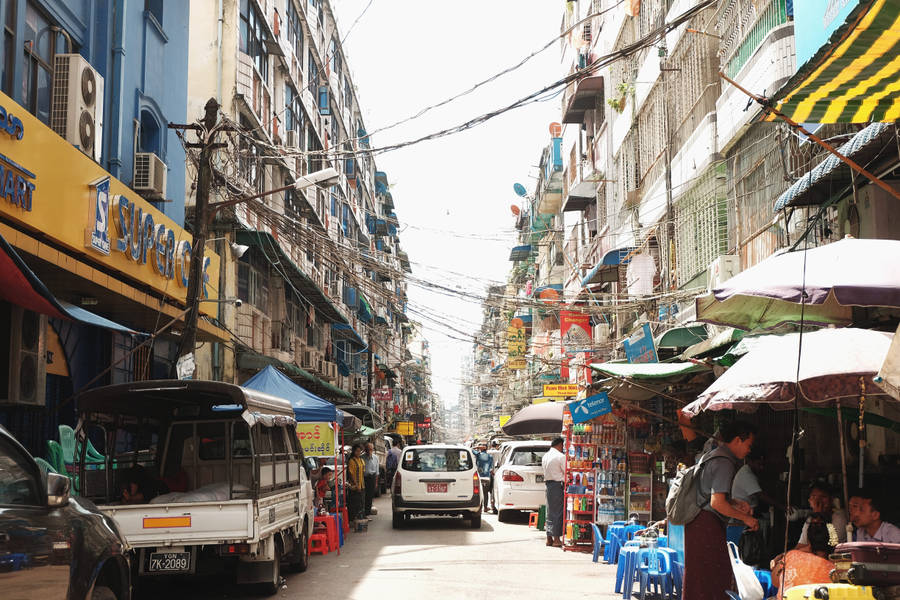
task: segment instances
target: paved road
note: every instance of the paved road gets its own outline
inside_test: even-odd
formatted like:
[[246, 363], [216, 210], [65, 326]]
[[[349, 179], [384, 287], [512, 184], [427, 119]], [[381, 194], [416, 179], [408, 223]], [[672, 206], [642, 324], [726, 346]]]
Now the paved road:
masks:
[[[544, 600], [549, 598], [613, 600], [622, 596], [613, 594], [615, 566], [591, 563], [591, 555], [564, 551], [544, 546], [544, 533], [528, 528], [526, 513], [512, 523], [499, 523], [495, 515], [485, 515], [480, 530], [469, 529], [467, 521], [415, 517], [405, 529], [396, 531], [391, 528], [389, 495], [375, 501], [380, 514], [374, 517], [366, 533], [351, 533], [340, 555], [313, 556], [310, 568], [306, 573], [286, 576], [286, 585], [276, 598], [288, 600], [394, 600], [439, 598], [446, 600], [483, 598], [487, 600]], [[178, 598], [251, 598], [223, 583], [207, 582], [202, 585], [166, 593], [167, 600]]]

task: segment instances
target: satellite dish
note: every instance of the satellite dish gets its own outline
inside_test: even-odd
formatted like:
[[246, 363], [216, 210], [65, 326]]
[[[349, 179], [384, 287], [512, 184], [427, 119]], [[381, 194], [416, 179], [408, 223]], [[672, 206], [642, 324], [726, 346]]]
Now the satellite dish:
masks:
[[550, 135], [555, 138], [561, 137], [562, 129], [562, 125], [557, 122], [552, 122], [549, 127]]
[[511, 205], [510, 209], [511, 209], [512, 214], [516, 216], [519, 216], [520, 212], [520, 208], [516, 205]]
[[521, 184], [519, 183], [515, 183], [513, 187], [516, 194], [521, 197], [525, 197], [527, 195], [527, 191], [525, 187]]
[[556, 303], [559, 299], [559, 293], [553, 288], [546, 288], [539, 293], [539, 299], [546, 303]]
[[510, 326], [513, 328], [520, 328], [524, 327], [524, 323], [522, 319], [518, 317], [514, 317], [510, 322]]

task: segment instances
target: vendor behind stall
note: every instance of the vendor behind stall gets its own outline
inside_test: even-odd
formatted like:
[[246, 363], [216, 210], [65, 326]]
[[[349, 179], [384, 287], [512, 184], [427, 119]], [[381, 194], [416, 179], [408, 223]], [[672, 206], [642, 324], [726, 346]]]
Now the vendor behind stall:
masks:
[[900, 543], [900, 528], [882, 519], [882, 513], [888, 507], [882, 498], [869, 490], [861, 489], [854, 493], [849, 500], [850, 519], [856, 528], [854, 534], [854, 541], [864, 542]]

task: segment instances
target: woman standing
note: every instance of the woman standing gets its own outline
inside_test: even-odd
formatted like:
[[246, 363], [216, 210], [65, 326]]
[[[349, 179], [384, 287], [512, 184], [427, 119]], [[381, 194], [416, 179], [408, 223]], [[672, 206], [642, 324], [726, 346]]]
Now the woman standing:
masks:
[[348, 464], [348, 476], [349, 496], [348, 501], [349, 519], [354, 527], [357, 520], [363, 517], [363, 513], [365, 486], [364, 472], [365, 464], [361, 456], [362, 452], [362, 445], [358, 443], [352, 446], [351, 455]]

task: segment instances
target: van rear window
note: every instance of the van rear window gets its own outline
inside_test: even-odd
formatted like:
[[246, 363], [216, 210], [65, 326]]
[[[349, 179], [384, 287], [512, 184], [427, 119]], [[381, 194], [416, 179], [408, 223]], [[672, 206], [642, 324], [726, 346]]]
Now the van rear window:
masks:
[[520, 447], [512, 450], [510, 464], [520, 466], [541, 466], [543, 456], [550, 449], [547, 447]]
[[460, 472], [469, 470], [473, 468], [472, 456], [468, 450], [456, 448], [417, 448], [404, 451], [402, 465], [404, 470], [424, 472]]

